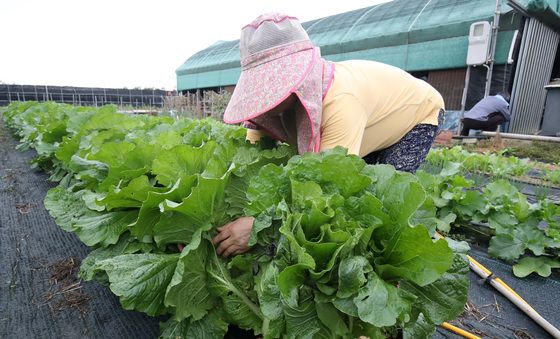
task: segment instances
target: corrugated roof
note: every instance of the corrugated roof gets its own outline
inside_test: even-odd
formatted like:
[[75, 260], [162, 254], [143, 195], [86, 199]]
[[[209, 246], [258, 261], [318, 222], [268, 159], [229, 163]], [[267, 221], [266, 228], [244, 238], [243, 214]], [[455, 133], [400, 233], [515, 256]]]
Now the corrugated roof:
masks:
[[[312, 41], [321, 48], [322, 55], [327, 59], [335, 61], [354, 59], [364, 59], [381, 61], [409, 71], [416, 71], [464, 67], [467, 53], [469, 27], [475, 21], [492, 21], [496, 1], [488, 0], [395, 0], [390, 2], [335, 15], [303, 23]], [[193, 55], [176, 71], [179, 90], [222, 86], [235, 84], [240, 74], [239, 63], [239, 40], [217, 43]], [[513, 35], [513, 31], [519, 27], [521, 17], [506, 5], [502, 5], [502, 13], [496, 58], [498, 64], [505, 64]], [[546, 6], [536, 6], [536, 2], [550, 6], [546, 10], [558, 10], [558, 0], [519, 0], [524, 7], [535, 6], [540, 10]]]

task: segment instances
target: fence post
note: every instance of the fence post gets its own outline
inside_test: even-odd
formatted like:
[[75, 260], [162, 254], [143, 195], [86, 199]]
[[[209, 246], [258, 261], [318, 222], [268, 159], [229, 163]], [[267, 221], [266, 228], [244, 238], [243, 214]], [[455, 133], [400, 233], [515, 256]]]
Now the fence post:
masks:
[[196, 94], [196, 111], [195, 113], [198, 118], [202, 117], [201, 116], [200, 94], [200, 90], [197, 89]]

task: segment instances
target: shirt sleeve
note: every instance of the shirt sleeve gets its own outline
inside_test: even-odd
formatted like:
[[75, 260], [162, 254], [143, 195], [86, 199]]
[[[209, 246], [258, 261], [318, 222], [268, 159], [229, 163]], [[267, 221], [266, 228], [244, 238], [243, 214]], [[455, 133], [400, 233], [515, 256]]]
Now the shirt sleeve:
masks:
[[323, 119], [321, 129], [321, 151], [340, 146], [347, 148], [349, 154], [359, 155], [365, 128], [367, 123], [367, 117], [364, 109], [360, 102], [353, 96], [349, 94], [341, 94], [332, 99], [332, 101], [325, 106], [323, 112]]
[[511, 117], [510, 108], [509, 110], [509, 105], [504, 105], [501, 110], [502, 115], [503, 114], [507, 121], [510, 121]]

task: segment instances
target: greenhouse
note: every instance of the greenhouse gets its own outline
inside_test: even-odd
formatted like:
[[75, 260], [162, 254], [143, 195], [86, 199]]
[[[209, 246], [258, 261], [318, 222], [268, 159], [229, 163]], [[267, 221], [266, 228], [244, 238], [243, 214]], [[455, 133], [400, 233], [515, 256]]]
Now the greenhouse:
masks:
[[[443, 95], [448, 110], [460, 110], [466, 72], [466, 60], [469, 37], [469, 28], [472, 23], [483, 21], [492, 22], [496, 6], [493, 1], [477, 0], [436, 0], [416, 1], [396, 0], [390, 2], [335, 15], [303, 23], [312, 41], [321, 48], [322, 55], [327, 59], [337, 61], [352, 59], [363, 59], [380, 61], [402, 68], [419, 77], [423, 77]], [[512, 110], [513, 116], [510, 132], [534, 134], [539, 129], [546, 92], [544, 88], [552, 79], [560, 77], [558, 50], [560, 19], [558, 1], [522, 1], [510, 1], [501, 5], [499, 31], [496, 43], [495, 63], [491, 87], [492, 91], [509, 90], [512, 94]], [[188, 58], [183, 65], [176, 70], [178, 91], [190, 91], [201, 89], [231, 88], [236, 82], [240, 74], [238, 40], [232, 41], [220, 41]], [[486, 67], [472, 67], [466, 101], [467, 110], [483, 97], [486, 77]]]

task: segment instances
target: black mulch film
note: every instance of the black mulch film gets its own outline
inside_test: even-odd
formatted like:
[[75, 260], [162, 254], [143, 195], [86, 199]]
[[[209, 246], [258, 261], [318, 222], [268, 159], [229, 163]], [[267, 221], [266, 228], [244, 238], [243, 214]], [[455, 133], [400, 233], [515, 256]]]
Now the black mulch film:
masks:
[[[117, 297], [106, 287], [94, 282], [82, 282], [76, 276], [80, 262], [90, 250], [74, 235], [61, 230], [44, 208], [43, 200], [48, 190], [55, 185], [47, 181], [47, 175], [39, 170], [31, 169], [28, 162], [36, 154], [32, 151], [22, 152], [15, 150], [17, 142], [6, 127], [0, 122], [0, 338], [157, 338], [159, 331], [159, 322], [165, 318], [153, 318], [138, 312], [123, 310]], [[504, 297], [471, 272], [471, 283], [468, 308], [462, 316], [451, 323], [483, 338], [550, 338], [548, 334]], [[555, 326], [560, 326], [560, 280], [556, 274], [549, 278], [532, 277], [520, 279], [513, 276], [509, 265], [488, 257], [484, 247], [473, 247], [471, 255], [514, 289], [544, 317]], [[462, 338], [457, 335], [439, 327], [433, 338]], [[228, 337], [237, 338], [249, 337], [246, 332], [236, 333], [232, 330]]]
[[[482, 338], [517, 338], [521, 339], [530, 338], [553, 338], [549, 334], [485, 281], [471, 271], [470, 278], [469, 300], [466, 311], [457, 319], [450, 323]], [[543, 317], [556, 327], [560, 327], [560, 313], [557, 309], [560, 305], [560, 281], [557, 273], [548, 278], [542, 278], [534, 275], [521, 279], [514, 276], [510, 265], [498, 260], [487, 257], [486, 248], [471, 245], [471, 256], [505, 282], [536, 310]], [[462, 338], [457, 335], [439, 327], [433, 338]]]
[[57, 226], [44, 207], [43, 200], [48, 190], [55, 185], [47, 181], [47, 175], [38, 170], [31, 169], [27, 162], [35, 155], [34, 151], [20, 152], [14, 149], [17, 143], [6, 127], [0, 122], [0, 338], [156, 338], [159, 334], [159, 320], [141, 313], [123, 310], [117, 297], [106, 287], [94, 282], [80, 282], [76, 277], [80, 262], [90, 250], [73, 234], [65, 232]]

